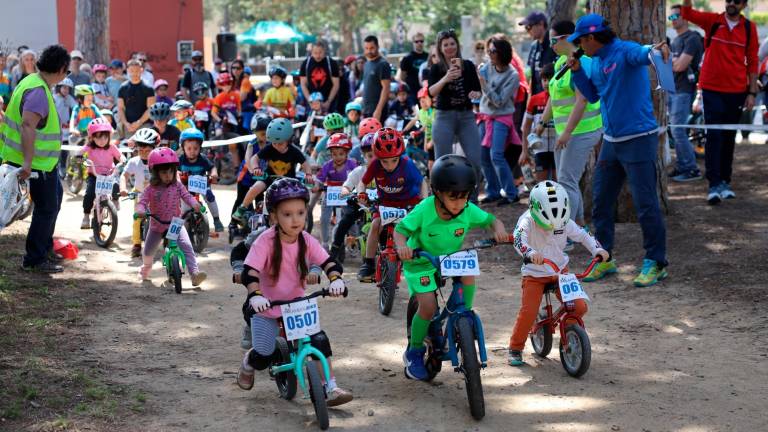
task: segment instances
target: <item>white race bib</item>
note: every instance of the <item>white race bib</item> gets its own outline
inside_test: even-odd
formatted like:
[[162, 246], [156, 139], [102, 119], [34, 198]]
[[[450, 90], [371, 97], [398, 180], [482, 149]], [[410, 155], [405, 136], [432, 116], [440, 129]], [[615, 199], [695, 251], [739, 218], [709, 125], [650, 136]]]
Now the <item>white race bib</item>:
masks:
[[379, 212], [381, 219], [382, 226], [385, 225], [398, 222], [406, 216], [407, 212], [405, 209], [395, 208], [391, 207], [379, 206]]
[[291, 341], [313, 335], [317, 333], [321, 330], [319, 322], [319, 311], [316, 297], [309, 300], [304, 300], [280, 306], [287, 340]]
[[314, 136], [317, 137], [325, 137], [327, 134], [326, 130], [322, 128], [316, 127], [314, 129]]
[[115, 181], [114, 177], [110, 176], [97, 176], [96, 180], [95, 191], [95, 196], [98, 197], [105, 195], [110, 197], [112, 195], [113, 187]]
[[441, 262], [441, 276], [476, 276], [480, 274], [478, 255], [476, 250], [469, 250], [447, 255], [441, 255], [439, 258]]
[[170, 240], [175, 241], [177, 240], [184, 225], [184, 220], [178, 217], [174, 217], [171, 221], [166, 235], [166, 239]]
[[209, 115], [208, 111], [196, 110], [194, 115], [194, 119], [195, 121], [206, 122], [209, 120]]
[[590, 300], [588, 296], [581, 285], [575, 274], [569, 273], [567, 274], [559, 274], [559, 286], [562, 302], [572, 301], [578, 299]]
[[368, 197], [369, 200], [377, 200], [378, 198], [378, 193], [376, 188], [372, 188], [374, 189], [366, 189], [366, 193]]
[[326, 193], [326, 205], [335, 207], [338, 206], [346, 206], [346, 199], [341, 197], [342, 187], [340, 186], [327, 186]]
[[190, 193], [205, 194], [207, 190], [207, 177], [200, 175], [192, 175], [188, 177], [188, 190]]

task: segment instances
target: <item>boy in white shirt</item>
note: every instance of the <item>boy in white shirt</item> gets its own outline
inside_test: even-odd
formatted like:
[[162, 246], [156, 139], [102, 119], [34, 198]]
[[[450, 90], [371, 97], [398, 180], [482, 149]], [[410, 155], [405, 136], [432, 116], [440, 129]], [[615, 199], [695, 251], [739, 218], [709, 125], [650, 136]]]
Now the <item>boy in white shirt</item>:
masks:
[[[147, 128], [143, 128], [138, 130], [131, 139], [138, 148], [138, 156], [132, 157], [126, 164], [123, 175], [124, 185], [121, 189], [124, 196], [127, 195], [128, 185], [131, 180], [133, 184], [133, 191], [141, 193], [144, 191], [150, 180], [150, 175], [148, 167], [148, 156], [158, 143], [160, 137], [158, 133], [152, 129]], [[133, 220], [132, 237], [133, 246], [131, 252], [131, 257], [141, 257], [142, 246], [141, 219]], [[139, 202], [138, 196], [134, 201], [134, 205]]]

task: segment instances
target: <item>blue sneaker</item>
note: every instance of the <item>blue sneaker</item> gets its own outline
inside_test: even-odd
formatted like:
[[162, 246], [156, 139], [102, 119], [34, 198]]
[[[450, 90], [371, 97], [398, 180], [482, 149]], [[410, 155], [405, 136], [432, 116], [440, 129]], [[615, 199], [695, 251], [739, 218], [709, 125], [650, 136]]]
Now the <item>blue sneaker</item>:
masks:
[[721, 186], [721, 190], [720, 195], [722, 199], [732, 199], [736, 197], [735, 193], [734, 193], [729, 184], [724, 182]]
[[701, 174], [700, 170], [697, 169], [689, 171], [681, 172], [676, 175], [671, 177], [672, 180], [678, 182], [686, 182], [698, 180], [703, 178], [702, 174]]
[[722, 190], [722, 185], [718, 185], [709, 188], [709, 191], [707, 197], [707, 201], [709, 205], [714, 205], [719, 204], [722, 200], [721, 192]]
[[424, 347], [416, 349], [409, 347], [404, 354], [403, 358], [405, 365], [405, 374], [408, 379], [425, 380], [428, 378], [428, 374], [424, 364], [424, 357], [427, 349]]

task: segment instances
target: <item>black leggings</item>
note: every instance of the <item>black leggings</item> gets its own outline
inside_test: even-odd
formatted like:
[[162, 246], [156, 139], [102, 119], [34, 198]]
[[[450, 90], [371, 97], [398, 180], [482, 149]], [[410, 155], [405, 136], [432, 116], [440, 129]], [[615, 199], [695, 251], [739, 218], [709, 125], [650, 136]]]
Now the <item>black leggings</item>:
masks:
[[359, 211], [359, 207], [356, 203], [354, 206], [350, 205], [343, 208], [341, 220], [337, 224], [333, 238], [332, 248], [341, 248], [347, 235], [351, 228], [357, 222], [360, 217]]
[[[83, 201], [83, 206], [84, 214], [90, 214], [93, 208], [94, 202], [96, 198], [95, 193], [96, 182], [96, 178], [93, 174], [89, 174], [86, 180], [86, 189]], [[114, 183], [113, 188], [113, 199], [118, 199], [119, 193], [119, 185]]]

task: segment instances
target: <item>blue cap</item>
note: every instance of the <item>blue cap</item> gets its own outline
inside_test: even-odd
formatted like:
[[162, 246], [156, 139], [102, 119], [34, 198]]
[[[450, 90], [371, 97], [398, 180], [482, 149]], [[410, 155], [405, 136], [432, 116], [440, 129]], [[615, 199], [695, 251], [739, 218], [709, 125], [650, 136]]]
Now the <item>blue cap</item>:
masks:
[[118, 59], [113, 59], [112, 61], [111, 59], [110, 66], [112, 68], [124, 68], [124, 65], [122, 61]]
[[576, 24], [575, 31], [572, 35], [567, 38], [568, 42], [573, 42], [577, 39], [585, 35], [600, 32], [608, 29], [602, 16], [597, 14], [588, 14], [579, 18]]
[[518, 25], [523, 26], [532, 26], [541, 23], [547, 23], [547, 18], [546, 14], [540, 11], [533, 11], [526, 16], [526, 18], [519, 22]]

